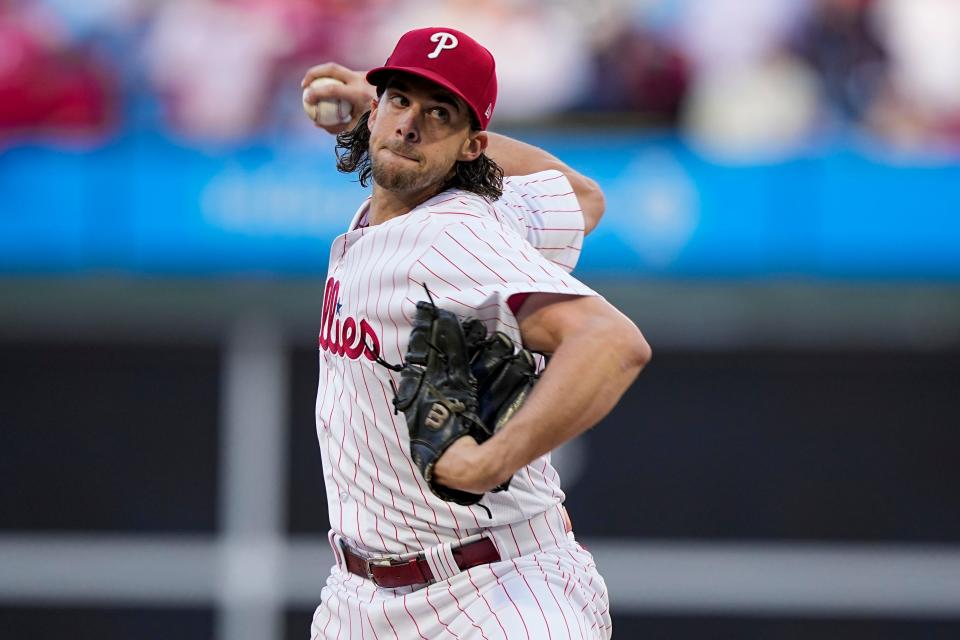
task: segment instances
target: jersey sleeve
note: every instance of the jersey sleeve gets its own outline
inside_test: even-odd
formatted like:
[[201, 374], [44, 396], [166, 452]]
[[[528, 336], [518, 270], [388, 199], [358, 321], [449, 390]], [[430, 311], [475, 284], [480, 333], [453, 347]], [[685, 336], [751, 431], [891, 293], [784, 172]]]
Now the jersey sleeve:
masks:
[[475, 317], [484, 322], [488, 331], [503, 330], [517, 343], [521, 343], [518, 323], [510, 305], [511, 297], [534, 293], [552, 293], [586, 296], [597, 295], [592, 289], [580, 282], [559, 265], [544, 256], [523, 239], [500, 224], [485, 220], [471, 220], [447, 225], [434, 239], [431, 245], [415, 264], [408, 279], [415, 290], [429, 289], [438, 305], [465, 317]]
[[529, 175], [505, 177], [503, 195], [493, 205], [502, 218], [547, 259], [568, 272], [572, 271], [580, 256], [584, 234], [584, 217], [577, 198], [570, 183], [564, 174], [556, 170], [549, 170]]

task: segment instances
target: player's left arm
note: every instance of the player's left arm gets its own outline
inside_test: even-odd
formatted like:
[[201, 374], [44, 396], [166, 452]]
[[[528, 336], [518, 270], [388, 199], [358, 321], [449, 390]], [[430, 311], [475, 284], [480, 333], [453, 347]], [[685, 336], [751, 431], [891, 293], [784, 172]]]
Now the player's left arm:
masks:
[[600, 297], [535, 293], [527, 298], [517, 313], [524, 345], [528, 348], [553, 354], [541, 378], [520, 410], [491, 438], [480, 446], [471, 438], [461, 438], [436, 463], [435, 474], [438, 482], [449, 487], [477, 493], [485, 492], [501, 484], [524, 466], [593, 426], [609, 413], [651, 357], [651, 349], [634, 323]]

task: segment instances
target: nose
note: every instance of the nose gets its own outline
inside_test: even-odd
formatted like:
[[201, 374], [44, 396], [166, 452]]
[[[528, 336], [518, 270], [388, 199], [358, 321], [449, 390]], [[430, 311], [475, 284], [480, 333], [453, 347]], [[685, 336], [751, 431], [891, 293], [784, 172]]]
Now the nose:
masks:
[[419, 126], [420, 128], [419, 119], [420, 115], [419, 110], [416, 106], [411, 106], [402, 114], [398, 123], [396, 133], [408, 143], [417, 143], [420, 139]]

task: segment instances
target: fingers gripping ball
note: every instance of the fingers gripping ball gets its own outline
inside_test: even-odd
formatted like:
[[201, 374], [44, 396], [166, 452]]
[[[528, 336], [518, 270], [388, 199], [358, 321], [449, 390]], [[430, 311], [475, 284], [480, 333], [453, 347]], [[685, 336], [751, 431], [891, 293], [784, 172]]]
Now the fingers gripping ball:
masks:
[[316, 89], [329, 84], [345, 84], [341, 81], [331, 77], [321, 77], [312, 81], [303, 94], [303, 108], [307, 115], [317, 124], [321, 126], [333, 126], [350, 122], [352, 114], [352, 106], [349, 101], [340, 99], [331, 99], [321, 100], [316, 104], [312, 104], [307, 101], [307, 96], [310, 89]]

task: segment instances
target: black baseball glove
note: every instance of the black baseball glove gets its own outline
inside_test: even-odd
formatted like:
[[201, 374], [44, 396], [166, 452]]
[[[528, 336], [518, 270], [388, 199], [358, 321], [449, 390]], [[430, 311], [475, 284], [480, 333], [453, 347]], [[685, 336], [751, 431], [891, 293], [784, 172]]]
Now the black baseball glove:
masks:
[[[480, 444], [486, 440], [511, 417], [522, 404], [537, 378], [535, 361], [529, 351], [521, 350], [515, 354], [512, 340], [500, 331], [487, 338], [485, 326], [478, 320], [468, 319], [462, 325], [454, 313], [436, 307], [432, 302], [419, 301], [405, 359], [401, 367], [392, 367], [400, 372], [401, 381], [393, 400], [395, 410], [404, 412], [408, 427], [411, 456], [433, 493], [442, 499], [464, 505], [477, 504], [483, 495], [449, 488], [436, 482], [433, 473], [435, 463], [454, 441], [469, 434]], [[509, 480], [495, 490], [507, 489]]]

